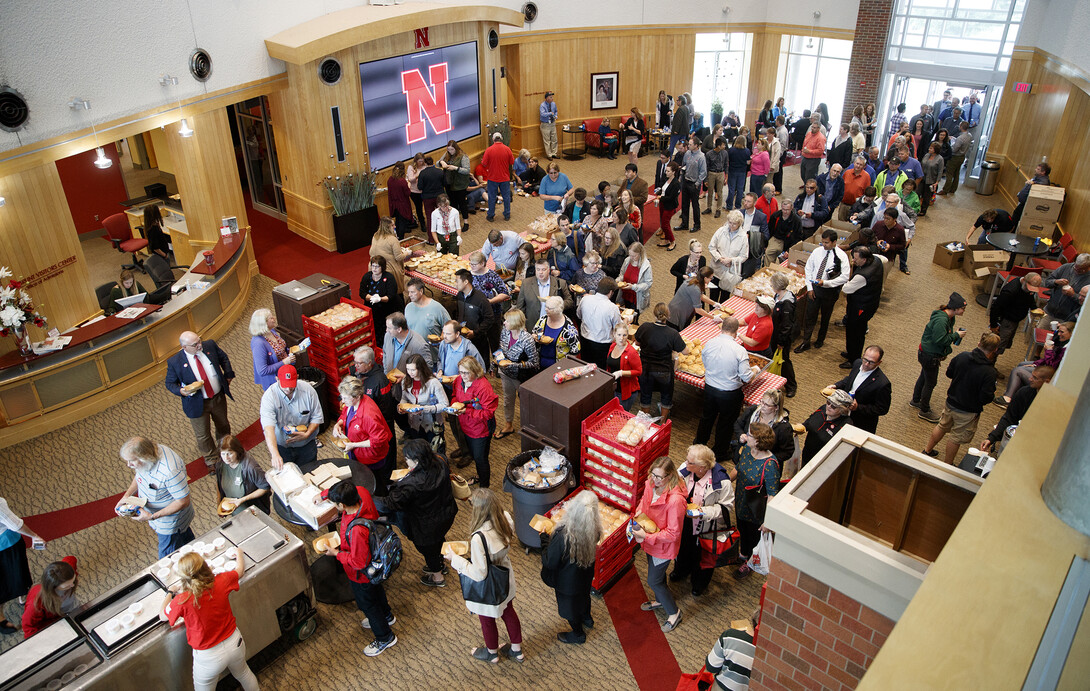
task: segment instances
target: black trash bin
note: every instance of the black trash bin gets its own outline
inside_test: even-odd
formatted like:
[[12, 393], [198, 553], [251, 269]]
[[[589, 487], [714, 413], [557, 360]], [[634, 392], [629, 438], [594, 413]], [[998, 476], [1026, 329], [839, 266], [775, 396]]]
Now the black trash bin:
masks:
[[505, 491], [512, 495], [513, 515], [517, 537], [526, 547], [536, 549], [541, 547], [540, 534], [528, 525], [530, 520], [535, 514], [544, 514], [563, 499], [571, 490], [573, 479], [569, 462], [566, 475], [556, 486], [540, 489], [522, 487], [515, 479], [514, 470], [521, 467], [533, 459], [541, 455], [542, 450], [533, 450], [520, 453], [511, 459], [506, 470], [503, 486]]
[[332, 405], [326, 383], [327, 375], [320, 369], [313, 367], [297, 367], [298, 379], [311, 384], [315, 389], [321, 405], [324, 421], [319, 427], [319, 433], [324, 432], [327, 427], [336, 421], [338, 414], [337, 408]]

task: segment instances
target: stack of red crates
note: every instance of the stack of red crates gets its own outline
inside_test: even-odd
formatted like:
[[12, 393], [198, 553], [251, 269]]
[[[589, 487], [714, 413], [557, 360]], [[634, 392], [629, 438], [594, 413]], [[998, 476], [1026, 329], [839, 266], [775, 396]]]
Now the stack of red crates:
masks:
[[636, 446], [630, 446], [617, 440], [617, 435], [625, 424], [635, 416], [624, 410], [616, 399], [612, 399], [607, 404], [582, 422], [583, 441], [581, 455], [583, 484], [597, 493], [599, 497], [624, 511], [632, 512], [640, 499], [650, 466], [658, 457], [669, 454], [670, 438], [672, 424], [669, 420], [663, 425], [653, 425], [653, 433]]
[[[616, 435], [633, 415], [625, 411], [615, 398], [582, 422], [581, 467], [584, 487], [592, 491], [604, 502], [628, 514], [633, 512], [640, 499], [650, 467], [654, 460], [669, 453], [671, 424], [655, 425], [653, 433], [635, 447], [619, 442]], [[626, 524], [622, 524], [602, 540], [597, 549], [592, 587], [601, 593], [632, 563], [636, 543], [627, 541]]]
[[307, 352], [311, 365], [323, 371], [327, 376], [327, 386], [331, 396], [336, 400], [339, 383], [348, 373], [353, 360], [353, 352], [356, 348], [366, 345], [374, 346], [374, 328], [371, 310], [365, 305], [347, 298], [341, 298], [341, 302], [363, 310], [364, 316], [342, 327], [334, 328], [322, 324], [307, 316], [302, 316], [304, 335], [312, 340]]

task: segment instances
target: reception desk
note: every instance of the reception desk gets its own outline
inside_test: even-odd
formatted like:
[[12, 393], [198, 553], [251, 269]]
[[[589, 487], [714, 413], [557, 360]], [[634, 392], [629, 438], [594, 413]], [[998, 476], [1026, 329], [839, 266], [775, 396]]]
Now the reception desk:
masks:
[[[209, 276], [192, 271], [204, 267], [203, 257], [194, 260], [189, 271], [174, 284], [184, 289], [156, 312], [73, 347], [0, 371], [0, 449], [94, 414], [163, 380], [168, 358], [179, 350], [178, 338], [181, 332], [191, 330], [206, 338], [218, 338], [235, 323], [247, 302], [251, 281], [250, 267], [255, 260], [249, 235], [244, 232], [234, 236], [234, 252]], [[186, 283], [202, 288], [184, 290]]]

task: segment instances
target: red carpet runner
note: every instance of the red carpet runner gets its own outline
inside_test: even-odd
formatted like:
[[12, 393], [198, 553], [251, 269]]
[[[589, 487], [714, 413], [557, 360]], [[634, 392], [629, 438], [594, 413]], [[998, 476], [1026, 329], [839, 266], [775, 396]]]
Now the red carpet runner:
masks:
[[[640, 691], [673, 691], [677, 686], [681, 673], [680, 667], [661, 628], [656, 613], [641, 611], [640, 604], [648, 599], [634, 565], [603, 595], [620, 642]], [[642, 552], [637, 554], [637, 558], [645, 558]]]

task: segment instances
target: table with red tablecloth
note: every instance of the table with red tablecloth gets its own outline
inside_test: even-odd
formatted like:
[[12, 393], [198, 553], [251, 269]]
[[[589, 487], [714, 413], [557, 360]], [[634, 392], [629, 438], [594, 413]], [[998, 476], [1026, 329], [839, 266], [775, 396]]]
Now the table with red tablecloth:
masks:
[[[743, 386], [744, 401], [749, 405], [757, 404], [764, 392], [783, 388], [786, 382], [784, 377], [766, 372], [762, 372], [754, 379]], [[705, 344], [722, 334], [720, 323], [709, 317], [701, 317], [680, 332], [685, 341], [698, 339]], [[755, 311], [756, 303], [739, 296], [733, 296], [723, 304], [723, 307], [732, 311], [734, 317], [744, 324], [744, 319]], [[675, 369], [675, 378], [692, 386], [704, 389], [704, 378], [690, 373]]]

